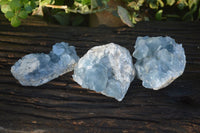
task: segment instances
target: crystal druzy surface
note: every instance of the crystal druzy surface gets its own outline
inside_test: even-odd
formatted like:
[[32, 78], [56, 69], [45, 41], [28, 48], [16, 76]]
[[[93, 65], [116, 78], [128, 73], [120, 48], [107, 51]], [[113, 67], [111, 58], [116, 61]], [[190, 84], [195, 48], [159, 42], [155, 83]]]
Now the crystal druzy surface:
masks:
[[168, 85], [183, 73], [184, 69], [185, 69], [186, 59], [184, 51], [182, 44], [177, 44], [174, 39], [173, 39], [169, 37], [151, 37], [145, 36], [147, 37], [138, 37], [136, 41], [135, 48], [133, 55], [137, 60], [135, 64], [136, 71], [138, 76], [142, 81], [143, 86], [147, 88], [151, 88], [155, 90], [157, 90], [167, 86]]
[[40, 53], [33, 54], [29, 54], [25, 56], [21, 59], [16, 62], [11, 68], [11, 71], [13, 75], [22, 85], [27, 86], [38, 86], [48, 82], [49, 81], [67, 72], [72, 71], [76, 63], [78, 62], [79, 58], [76, 53], [75, 48], [75, 47], [67, 45], [69, 44], [67, 43], [62, 42], [60, 43], [56, 43], [53, 47], [52, 51], [48, 54]]
[[129, 87], [132, 80], [134, 79], [135, 75], [135, 70], [132, 62], [132, 58], [129, 51], [125, 48], [113, 43], [108, 44], [91, 48], [82, 58], [81, 57], [77, 65], [74, 69], [74, 72], [73, 79], [84, 88], [87, 88], [103, 94], [107, 96], [112, 97], [120, 101], [123, 99]]

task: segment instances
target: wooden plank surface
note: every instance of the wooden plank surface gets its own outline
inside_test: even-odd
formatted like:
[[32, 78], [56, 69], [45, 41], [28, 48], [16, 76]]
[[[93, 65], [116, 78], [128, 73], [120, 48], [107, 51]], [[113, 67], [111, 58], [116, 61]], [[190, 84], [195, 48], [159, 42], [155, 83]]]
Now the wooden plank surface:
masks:
[[[101, 132], [121, 132], [125, 133], [130, 132], [177, 132], [181, 133], [194, 132], [200, 132], [200, 22], [141, 22], [133, 28], [122, 27], [118, 28], [110, 28], [102, 26], [98, 28], [76, 27], [65, 27], [50, 25], [25, 25], [18, 28], [13, 28], [5, 23], [0, 24], [0, 132], [22, 132], [26, 131], [43, 132], [88, 132], [92, 133]], [[19, 84], [10, 73], [10, 68], [18, 59], [27, 54], [41, 52], [47, 53], [51, 50], [51, 46], [57, 42], [65, 41], [75, 46], [79, 56], [84, 55], [91, 47], [112, 42], [116, 43], [129, 49], [131, 53], [135, 50], [133, 47], [137, 36], [172, 36], [178, 43], [182, 43], [186, 53], [187, 63], [184, 74], [167, 87], [159, 91], [155, 91], [142, 87], [141, 82], [137, 78], [133, 81], [123, 101], [119, 102], [113, 99], [83, 88], [74, 82], [71, 76], [73, 72], [68, 73], [46, 84], [39, 87], [24, 87]]]

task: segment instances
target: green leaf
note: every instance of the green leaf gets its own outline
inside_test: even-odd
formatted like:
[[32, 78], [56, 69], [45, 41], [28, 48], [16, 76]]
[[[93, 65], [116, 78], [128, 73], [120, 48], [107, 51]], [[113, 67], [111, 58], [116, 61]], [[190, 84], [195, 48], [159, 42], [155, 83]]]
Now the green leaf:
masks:
[[82, 3], [84, 5], [91, 5], [91, 0], [82, 0], [81, 4]]
[[157, 6], [159, 5], [154, 2], [150, 2], [152, 3], [149, 3], [149, 7], [153, 9], [158, 9], [159, 6]]
[[18, 16], [23, 19], [27, 18], [28, 14], [27, 12], [22, 10], [22, 11], [19, 12]]
[[183, 16], [183, 20], [192, 21], [193, 21], [193, 13], [192, 12], [188, 12]]
[[4, 5], [9, 3], [9, 1], [7, 0], [0, 0], [0, 5]]
[[59, 24], [66, 26], [69, 25], [70, 20], [69, 22], [70, 19], [69, 14], [67, 14], [64, 12], [60, 12], [55, 15], [53, 15], [53, 16]]
[[155, 16], [157, 21], [158, 20], [162, 20], [162, 16], [163, 10], [159, 10], [159, 12], [158, 10]]
[[21, 23], [21, 22], [18, 17], [19, 16], [15, 16], [11, 18], [11, 25], [14, 27], [18, 27]]
[[20, 9], [22, 5], [21, 6], [20, 0], [12, 0], [10, 3], [10, 7], [12, 10], [16, 10]]
[[97, 8], [98, 6], [98, 4], [96, 0], [91, 0], [91, 9]]
[[31, 0], [29, 3], [33, 10], [35, 8], [40, 4], [36, 1], [34, 0]]
[[76, 2], [81, 3], [83, 1], [81, 0], [75, 0]]
[[197, 5], [194, 5], [190, 11], [186, 13], [183, 17], [183, 20], [186, 20], [193, 21], [194, 19], [193, 15], [194, 13], [197, 9]]
[[136, 24], [137, 22], [134, 16], [133, 16], [131, 20], [133, 24]]
[[138, 6], [142, 6], [144, 2], [144, 0], [138, 0], [137, 4]]
[[194, 7], [192, 6], [197, 6], [199, 1], [200, 0], [188, 0], [189, 9], [192, 9]]
[[[190, 11], [186, 13], [183, 17], [183, 20], [187, 20], [192, 21], [194, 20], [194, 16], [193, 15], [197, 10], [197, 4], [192, 4], [192, 7], [190, 7]], [[191, 4], [190, 2], [189, 5]]]
[[15, 14], [11, 11], [9, 11], [5, 13], [5, 17], [8, 19], [11, 19], [14, 15]]
[[134, 10], [139, 10], [139, 7], [135, 1], [133, 1], [129, 3], [128, 6], [132, 8], [134, 8]]
[[158, 4], [162, 7], [164, 7], [164, 4], [162, 0], [157, 0]]
[[148, 0], [149, 6], [151, 9], [158, 9], [160, 7], [158, 6], [163, 7], [164, 7], [164, 4], [162, 0]]
[[138, 0], [137, 4], [135, 1], [130, 2], [128, 5], [129, 7], [133, 8], [135, 8], [133, 9], [137, 11], [141, 9], [139, 8], [143, 5], [144, 1], [145, 0]]
[[129, 26], [129, 27], [133, 27], [133, 23], [131, 21], [129, 17], [130, 15], [128, 11], [124, 8], [120, 6], [117, 7], [118, 13], [123, 23]]
[[48, 5], [49, 4], [53, 4], [53, 1], [51, 0], [40, 0], [42, 1], [38, 4], [41, 6]]
[[172, 6], [175, 2], [175, 0], [166, 0], [167, 4], [167, 5]]
[[31, 13], [33, 9], [29, 4], [25, 4], [24, 7], [24, 9], [28, 12], [26, 13]]
[[136, 24], [137, 22], [137, 18], [138, 14], [136, 12], [132, 12], [134, 13], [131, 15], [131, 20], [133, 24]]
[[87, 5], [83, 5], [85, 6], [80, 7], [82, 13], [84, 14], [88, 14], [90, 11], [89, 7]]
[[29, 0], [22, 0], [23, 4], [25, 4], [29, 2]]
[[1, 7], [1, 11], [4, 13], [9, 12], [7, 11], [12, 11], [12, 8], [11, 10], [10, 5], [2, 5]]

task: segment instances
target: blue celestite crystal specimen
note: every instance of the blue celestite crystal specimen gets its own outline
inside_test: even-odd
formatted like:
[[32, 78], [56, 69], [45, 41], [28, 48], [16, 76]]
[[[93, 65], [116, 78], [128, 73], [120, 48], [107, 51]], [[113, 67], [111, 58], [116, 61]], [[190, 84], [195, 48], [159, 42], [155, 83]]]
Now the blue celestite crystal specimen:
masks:
[[182, 74], [185, 68], [186, 63], [186, 59], [184, 51], [182, 44], [177, 44], [174, 39], [173, 39], [169, 37], [151, 37], [145, 36], [147, 37], [138, 37], [136, 41], [135, 48], [133, 55], [137, 60], [135, 64], [136, 71], [138, 76], [143, 82], [143, 86], [147, 88], [151, 88], [155, 90], [157, 90], [165, 87], [175, 80], [178, 77]]
[[81, 57], [77, 65], [74, 69], [74, 72], [73, 79], [84, 88], [87, 88], [103, 94], [110, 97], [113, 97], [119, 101], [121, 101], [124, 97], [129, 87], [132, 80], [134, 79], [135, 75], [135, 70], [132, 62], [132, 58], [129, 51], [125, 48], [113, 43], [108, 44], [91, 48], [82, 58]]
[[49, 81], [67, 72], [72, 71], [76, 63], [78, 62], [79, 58], [76, 53], [75, 48], [74, 46], [69, 46], [68, 43], [62, 42], [60, 43], [56, 43], [53, 47], [52, 51], [48, 54], [40, 53], [33, 54], [29, 54], [25, 56], [21, 59], [16, 62], [11, 68], [11, 71], [14, 77], [24, 86], [38, 86], [48, 82]]

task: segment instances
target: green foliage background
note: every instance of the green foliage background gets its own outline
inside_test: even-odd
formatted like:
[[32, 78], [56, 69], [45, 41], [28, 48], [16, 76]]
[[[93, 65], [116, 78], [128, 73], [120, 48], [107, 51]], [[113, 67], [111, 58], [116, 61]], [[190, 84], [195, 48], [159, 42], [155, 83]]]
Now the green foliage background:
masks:
[[[50, 10], [50, 14], [46, 15], [46, 18], [52, 18], [62, 25], [81, 25], [85, 20], [85, 14], [90, 14], [106, 10], [121, 18], [122, 22], [123, 22], [132, 28], [138, 21], [146, 21], [155, 19], [160, 20], [186, 20], [191, 21], [200, 20], [200, 0], [120, 0], [125, 4], [119, 6], [115, 9], [108, 6], [109, 0], [0, 0], [1, 11], [10, 22], [13, 27], [17, 27], [21, 24], [21, 20], [27, 18], [27, 16], [32, 15], [33, 12], [37, 12], [37, 10], [40, 10], [45, 7], [54, 8]], [[43, 10], [43, 11], [45, 15], [45, 10]]]

